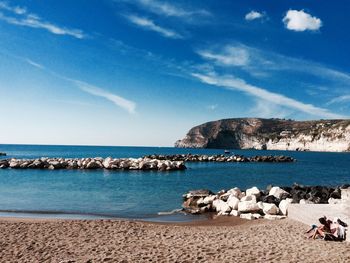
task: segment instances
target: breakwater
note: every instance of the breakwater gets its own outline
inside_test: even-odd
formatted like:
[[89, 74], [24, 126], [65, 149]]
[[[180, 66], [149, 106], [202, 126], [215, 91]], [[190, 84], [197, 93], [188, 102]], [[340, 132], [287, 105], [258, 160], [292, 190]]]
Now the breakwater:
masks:
[[295, 184], [290, 187], [269, 186], [265, 189], [261, 190], [256, 187], [249, 188], [243, 191], [236, 187], [229, 190], [222, 190], [217, 193], [204, 189], [190, 191], [183, 195], [183, 207], [186, 212], [193, 214], [200, 214], [208, 212], [215, 212], [219, 215], [224, 215], [239, 216], [246, 219], [254, 219], [263, 217], [267, 219], [283, 219], [287, 214], [287, 208], [290, 203], [311, 204], [335, 204], [341, 202], [341, 189], [350, 187], [350, 185], [344, 185], [339, 187], [317, 186], [306, 186]]
[[48, 169], [52, 170], [61, 169], [97, 169], [120, 170], [144, 170], [142, 171], [151, 170], [165, 171], [178, 170], [182, 170], [187, 169], [183, 161], [174, 161], [145, 158], [114, 158], [108, 157], [106, 158], [97, 157], [93, 158], [48, 158], [26, 159], [8, 159], [0, 160], [0, 169], [10, 168], [15, 169]]
[[246, 157], [242, 155], [209, 155], [187, 154], [163, 155], [153, 155], [149, 155], [145, 157], [152, 158], [160, 160], [181, 161], [186, 162], [270, 162], [277, 163], [292, 162], [296, 161], [294, 158], [287, 156], [282, 155], [278, 156], [274, 156], [270, 155], [266, 156], [260, 156]]

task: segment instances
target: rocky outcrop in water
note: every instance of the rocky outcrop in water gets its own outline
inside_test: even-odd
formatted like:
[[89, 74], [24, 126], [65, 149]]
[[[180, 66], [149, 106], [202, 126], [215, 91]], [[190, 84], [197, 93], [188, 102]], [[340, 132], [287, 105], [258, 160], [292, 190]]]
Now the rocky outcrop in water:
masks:
[[161, 160], [180, 161], [187, 162], [275, 162], [292, 162], [297, 161], [293, 158], [288, 156], [271, 156], [273, 155], [265, 156], [260, 156], [246, 157], [242, 155], [209, 155], [187, 154], [178, 154], [174, 155], [150, 155], [145, 158], [149, 158]]
[[229, 190], [222, 190], [217, 193], [207, 190], [193, 190], [183, 195], [183, 205], [184, 211], [193, 214], [200, 214], [208, 212], [215, 212], [219, 215], [224, 215], [239, 216], [246, 219], [254, 219], [263, 217], [267, 219], [283, 219], [287, 214], [287, 208], [290, 203], [313, 204], [334, 204], [340, 202], [342, 188], [348, 188], [350, 185], [344, 185], [340, 187], [314, 186], [306, 186], [295, 184], [291, 187], [268, 186], [265, 190], [261, 190], [256, 187], [249, 188], [243, 191], [236, 187]]
[[3, 152], [0, 152], [0, 156], [6, 156], [7, 154]]
[[161, 160], [146, 158], [118, 158], [114, 159], [110, 157], [104, 159], [104, 158], [97, 157], [95, 158], [83, 158], [79, 159], [61, 158], [49, 158], [27, 159], [10, 159], [0, 160], [0, 168], [25, 169], [48, 169], [52, 170], [59, 169], [97, 169], [120, 170], [156, 170], [160, 171], [181, 170], [187, 169], [182, 161], [177, 161]]
[[297, 121], [281, 119], [240, 118], [235, 119], [227, 119], [209, 122], [192, 128], [183, 139], [179, 140], [175, 143], [175, 147], [190, 148], [208, 148], [231, 149], [256, 149], [279, 150], [310, 151], [324, 151], [337, 152], [350, 151], [350, 120], [328, 120], [306, 121]]

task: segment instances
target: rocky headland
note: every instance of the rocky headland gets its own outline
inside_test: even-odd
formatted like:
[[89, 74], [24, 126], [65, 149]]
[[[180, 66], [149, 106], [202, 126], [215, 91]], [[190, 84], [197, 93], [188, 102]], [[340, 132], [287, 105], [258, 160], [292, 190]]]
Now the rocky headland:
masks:
[[183, 161], [177, 161], [161, 160], [146, 158], [113, 158], [109, 157], [105, 158], [97, 157], [95, 158], [49, 158], [27, 159], [8, 159], [0, 160], [0, 168], [25, 169], [48, 169], [52, 170], [61, 169], [97, 169], [120, 170], [156, 170], [160, 171], [181, 170], [187, 169]]
[[350, 120], [329, 120], [299, 121], [280, 119], [240, 118], [234, 119], [225, 119], [202, 124], [191, 129], [183, 139], [179, 140], [175, 143], [175, 147], [188, 148], [207, 148], [230, 149], [251, 149], [282, 150], [305, 151], [318, 151], [341, 152], [350, 151]]
[[261, 190], [256, 187], [249, 188], [243, 191], [236, 187], [229, 190], [222, 190], [217, 193], [205, 189], [201, 190], [193, 190], [183, 195], [183, 207], [184, 211], [193, 214], [200, 214], [210, 212], [215, 212], [219, 215], [225, 215], [238, 216], [245, 219], [251, 219], [263, 218], [272, 220], [285, 218], [287, 214], [287, 208], [290, 203], [311, 204], [336, 204], [341, 202], [341, 190], [349, 187], [350, 185], [344, 185], [339, 187], [317, 186], [306, 186], [295, 184], [289, 187], [268, 186], [265, 190]]
[[173, 155], [150, 155], [145, 157], [148, 158], [162, 160], [178, 161], [189, 162], [272, 162], [276, 163], [292, 162], [296, 161], [294, 158], [287, 156], [282, 155], [278, 156], [266, 155], [268, 156], [260, 156], [246, 157], [242, 155], [210, 155], [188, 154], [177, 154]]

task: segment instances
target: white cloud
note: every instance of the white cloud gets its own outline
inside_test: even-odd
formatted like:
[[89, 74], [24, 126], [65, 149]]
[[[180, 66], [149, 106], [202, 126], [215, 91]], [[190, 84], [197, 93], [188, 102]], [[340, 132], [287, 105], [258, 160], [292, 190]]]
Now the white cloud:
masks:
[[166, 37], [171, 38], [178, 39], [183, 38], [181, 35], [174, 31], [170, 29], [165, 28], [157, 25], [151, 20], [147, 18], [141, 17], [134, 15], [127, 15], [126, 18], [131, 22], [136, 25], [146, 29], [149, 30], [154, 31]]
[[245, 15], [245, 20], [250, 21], [257, 19], [259, 19], [264, 17], [264, 13], [261, 13], [257, 11], [251, 11]]
[[197, 15], [204, 16], [209, 16], [210, 14], [211, 13], [205, 10], [192, 10], [186, 9], [182, 7], [171, 4], [168, 2], [153, 0], [138, 0], [138, 3], [149, 10], [150, 11], [156, 14], [161, 15], [176, 17], [184, 18], [185, 17], [189, 17]]
[[217, 64], [225, 66], [246, 66], [249, 62], [249, 54], [248, 50], [242, 47], [236, 46], [225, 46], [223, 49], [218, 52], [215, 52], [211, 50], [200, 50], [196, 52], [203, 58], [206, 59], [213, 61]]
[[0, 1], [0, 9], [7, 11], [10, 15], [6, 15], [0, 12], [0, 20], [7, 22], [9, 24], [34, 28], [43, 29], [47, 30], [47, 31], [57, 35], [68, 35], [76, 38], [81, 39], [86, 37], [82, 30], [76, 29], [72, 29], [58, 26], [52, 23], [42, 20], [39, 16], [35, 14], [29, 13], [25, 7], [21, 7], [17, 6], [13, 7], [9, 5], [5, 2]]
[[287, 29], [295, 31], [302, 31], [309, 30], [313, 31], [315, 30], [319, 30], [322, 25], [322, 21], [318, 18], [310, 15], [302, 10], [298, 11], [299, 10], [289, 10], [283, 19], [283, 21]]
[[327, 103], [327, 105], [335, 104], [338, 103], [342, 103], [349, 102], [350, 100], [350, 95], [341, 95], [343, 96], [339, 96], [334, 98]]
[[259, 99], [256, 99], [256, 103], [255, 107], [251, 109], [249, 113], [253, 116], [255, 117], [266, 118], [285, 118], [291, 115], [291, 111], [284, 108], [284, 107], [271, 102]]
[[117, 95], [104, 90], [98, 87], [82, 82], [81, 81], [73, 80], [74, 83], [83, 91], [95, 96], [101, 97], [106, 99], [110, 101], [119, 107], [127, 111], [131, 114], [132, 114], [136, 113], [135, 108], [136, 110], [136, 103]]
[[224, 88], [231, 90], [236, 90], [241, 91], [256, 98], [263, 100], [269, 103], [271, 103], [296, 110], [316, 116], [324, 118], [345, 118], [347, 117], [337, 114], [333, 113], [328, 110], [323, 108], [317, 107], [311, 104], [307, 104], [285, 96], [281, 94], [271, 92], [259, 87], [254, 86], [247, 83], [242, 79], [241, 79], [226, 75], [218, 76], [214, 73], [208, 74], [192, 73], [192, 76], [198, 79], [202, 82], [207, 84], [216, 86]]

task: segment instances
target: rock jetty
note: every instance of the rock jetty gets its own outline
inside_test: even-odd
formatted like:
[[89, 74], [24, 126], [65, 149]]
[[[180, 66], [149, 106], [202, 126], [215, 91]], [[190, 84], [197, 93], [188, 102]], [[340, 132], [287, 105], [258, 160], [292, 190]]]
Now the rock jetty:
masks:
[[146, 158], [118, 158], [114, 159], [110, 157], [106, 158], [97, 157], [95, 158], [83, 158], [79, 159], [75, 158], [49, 158], [27, 159], [8, 159], [0, 160], [0, 168], [25, 169], [48, 169], [52, 170], [59, 169], [97, 169], [120, 170], [156, 170], [161, 171], [182, 170], [187, 169], [183, 161], [177, 161], [161, 160]]
[[287, 214], [287, 208], [290, 203], [313, 204], [333, 204], [338, 202], [341, 197], [341, 189], [350, 187], [350, 185], [344, 185], [340, 187], [314, 186], [306, 186], [295, 184], [291, 187], [268, 186], [265, 190], [261, 190], [256, 187], [249, 188], [243, 191], [236, 187], [229, 190], [222, 190], [217, 193], [207, 190], [197, 190], [191, 191], [183, 195], [183, 207], [184, 211], [193, 214], [201, 214], [209, 212], [215, 212], [219, 215], [224, 215], [239, 216], [245, 219], [254, 219], [263, 218], [272, 220], [285, 218]]
[[288, 156], [274, 156], [270, 155], [266, 156], [259, 156], [247, 157], [240, 155], [209, 155], [187, 154], [177, 154], [173, 155], [150, 155], [145, 158], [149, 158], [161, 160], [180, 161], [187, 162], [279, 162], [277, 163], [284, 162], [292, 162], [297, 161], [293, 158]]

